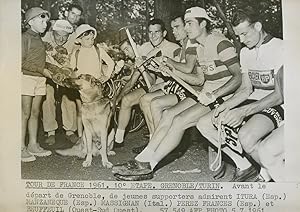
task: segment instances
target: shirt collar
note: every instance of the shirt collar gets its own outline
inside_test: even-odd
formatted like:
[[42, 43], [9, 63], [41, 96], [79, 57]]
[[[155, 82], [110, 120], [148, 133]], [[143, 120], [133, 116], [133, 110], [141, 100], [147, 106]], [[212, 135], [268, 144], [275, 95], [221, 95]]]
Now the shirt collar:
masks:
[[271, 34], [267, 34], [264, 39], [262, 43], [263, 44], [265, 44], [269, 42], [273, 37]]
[[153, 48], [159, 48], [164, 45], [164, 44], [166, 41], [165, 37], [160, 44], [156, 46], [154, 46], [150, 41], [150, 45], [151, 44]]
[[29, 34], [35, 37], [39, 36], [39, 33], [34, 32], [32, 29], [28, 29], [27, 32]]
[[184, 39], [182, 43], [182, 46], [180, 47], [185, 47], [186, 46], [188, 41], [188, 37], [184, 38]]

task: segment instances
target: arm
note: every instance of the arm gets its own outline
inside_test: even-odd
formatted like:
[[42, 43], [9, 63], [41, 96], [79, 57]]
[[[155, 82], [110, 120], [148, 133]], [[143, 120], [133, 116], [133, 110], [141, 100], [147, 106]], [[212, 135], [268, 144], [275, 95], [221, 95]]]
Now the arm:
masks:
[[241, 68], [239, 64], [239, 62], [234, 45], [229, 41], [227, 40], [223, 40], [217, 44], [217, 51], [220, 61], [225, 65], [232, 76], [230, 80], [225, 83], [224, 85], [217, 89], [212, 92], [212, 93], [216, 98], [228, 95], [229, 94], [234, 93], [240, 86], [242, 82]]
[[244, 119], [246, 117], [250, 115], [254, 114], [267, 108], [282, 104], [283, 102], [283, 97], [282, 93], [283, 89], [282, 85], [283, 79], [283, 67], [281, 67], [278, 71], [278, 72], [275, 76], [274, 84], [275, 86], [274, 91], [265, 97], [257, 101], [247, 105], [237, 108], [233, 109], [229, 111], [225, 112], [223, 120], [222, 120], [224, 124], [228, 124], [229, 126], [236, 127], [240, 125]]
[[[106, 63], [107, 67], [107, 73], [102, 73], [103, 76], [107, 76], [109, 78], [113, 72], [115, 65], [115, 64], [111, 57], [100, 47], [97, 48], [99, 48], [102, 60]], [[102, 69], [101, 71], [103, 71]]]
[[239, 88], [242, 82], [242, 76], [240, 68], [240, 66], [238, 63], [234, 63], [228, 67], [228, 69], [232, 75], [231, 79], [222, 86], [212, 92], [212, 93], [216, 98], [228, 95], [228, 94], [232, 93], [237, 89]]
[[141, 74], [138, 70], [135, 70], [130, 79], [124, 86], [117, 98], [116, 103], [118, 103], [123, 97], [124, 96], [131, 90], [137, 81]]
[[237, 106], [241, 103], [245, 101], [249, 97], [253, 90], [252, 90], [253, 88], [250, 80], [247, 74], [248, 73], [243, 73], [242, 76], [242, 81], [241, 85], [236, 91], [233, 96], [223, 103], [222, 106], [228, 109], [231, 109]]
[[185, 63], [177, 62], [167, 57], [166, 62], [168, 64], [169, 64], [181, 72], [186, 73], [190, 73], [192, 72], [194, 67], [197, 60], [197, 59], [196, 55], [193, 55], [187, 54], [185, 60], [186, 58], [186, 62]]
[[242, 81], [241, 85], [236, 91], [232, 97], [225, 101], [225, 102], [215, 109], [213, 116], [213, 118], [217, 118], [221, 112], [222, 112], [225, 110], [229, 111], [231, 109], [237, 106], [246, 100], [248, 100], [247, 99], [253, 91], [253, 88], [250, 80], [247, 73], [242, 73]]
[[192, 85], [202, 86], [204, 84], [205, 78], [204, 80], [204, 75], [201, 69], [201, 68], [196, 67], [196, 73], [184, 73], [180, 71], [176, 70], [178, 69], [173, 69], [173, 73], [175, 74], [183, 80], [189, 84]]
[[149, 92], [153, 92], [159, 90], [163, 90], [163, 89], [166, 84], [166, 82], [163, 82], [159, 83], [152, 85], [150, 89], [149, 88]]
[[[146, 83], [146, 81], [148, 80], [151, 86], [152, 85], [155, 83], [155, 78], [156, 80], [155, 74], [151, 73], [151, 75], [144, 66], [141, 66], [141, 64], [145, 61], [140, 57], [136, 57], [135, 60], [135, 67], [139, 67], [139, 71], [144, 79]], [[147, 80], [146, 79], [144, 78], [147, 78]]]
[[43, 71], [43, 69], [38, 66], [37, 65], [26, 60], [28, 53], [29, 47], [30, 49], [29, 44], [28, 37], [24, 35], [22, 35], [22, 66], [21, 71], [22, 69], [23, 74], [27, 75], [36, 76], [40, 76], [44, 74]]
[[274, 91], [262, 99], [255, 102], [251, 104], [241, 107], [245, 114], [245, 116], [248, 116], [254, 114], [267, 108], [282, 104], [284, 100], [283, 97], [283, 66], [281, 66], [274, 78], [274, 84], [275, 86]]

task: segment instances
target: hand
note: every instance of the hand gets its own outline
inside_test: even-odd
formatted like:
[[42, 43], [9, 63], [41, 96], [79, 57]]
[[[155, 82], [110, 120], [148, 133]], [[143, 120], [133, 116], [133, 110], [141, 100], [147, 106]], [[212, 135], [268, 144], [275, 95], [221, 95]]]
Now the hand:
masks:
[[223, 115], [225, 110], [229, 111], [228, 110], [228, 109], [224, 103], [222, 104], [216, 108], [214, 109], [211, 119], [212, 123], [217, 126], [218, 122], [218, 120], [221, 116], [222, 113]]
[[220, 125], [218, 124], [224, 123], [224, 119], [226, 118], [224, 118], [229, 111], [229, 110], [230, 109], [226, 108], [222, 111], [219, 110], [218, 113], [219, 112], [218, 116], [215, 116], [215, 113], [217, 113], [215, 110], [214, 113], [212, 115], [211, 120], [214, 126], [217, 127]]
[[52, 45], [48, 42], [44, 42], [45, 47], [46, 51], [52, 51], [53, 49]]
[[164, 65], [166, 65], [168, 60], [168, 57], [167, 56], [163, 56], [162, 55], [161, 60], [160, 62]]
[[199, 92], [198, 97], [197, 97], [199, 102], [204, 105], [207, 106], [215, 101], [216, 101], [216, 97], [212, 94], [207, 92], [206, 93], [202, 92]]
[[217, 118], [219, 115], [221, 113], [227, 109], [226, 104], [222, 103], [224, 104], [219, 105], [214, 111], [213, 113], [213, 117]]
[[237, 127], [241, 125], [243, 121], [246, 116], [245, 111], [244, 112], [243, 108], [235, 108], [230, 110], [225, 114], [224, 114], [222, 122], [223, 124], [227, 124], [228, 126], [236, 128]]
[[165, 84], [164, 82], [156, 84], [155, 84], [150, 87], [149, 92], [153, 92], [158, 90], [162, 90], [164, 88]]
[[65, 55], [68, 55], [68, 53], [67, 49], [61, 46], [57, 46], [56, 48], [55, 46], [55, 51], [56, 49], [57, 53]]
[[52, 79], [52, 77], [51, 73], [48, 69], [44, 69], [43, 74], [45, 77]]
[[114, 69], [113, 74], [116, 75], [114, 74], [119, 74], [119, 73], [124, 66], [125, 64], [124, 60], [121, 60], [117, 62]]
[[142, 65], [144, 61], [141, 57], [136, 57], [135, 60], [135, 65], [134, 63], [135, 67], [138, 67]]
[[160, 66], [159, 69], [160, 73], [161, 72], [163, 76], [169, 77], [170, 76], [167, 72], [171, 70], [166, 66], [162, 65], [164, 66]]

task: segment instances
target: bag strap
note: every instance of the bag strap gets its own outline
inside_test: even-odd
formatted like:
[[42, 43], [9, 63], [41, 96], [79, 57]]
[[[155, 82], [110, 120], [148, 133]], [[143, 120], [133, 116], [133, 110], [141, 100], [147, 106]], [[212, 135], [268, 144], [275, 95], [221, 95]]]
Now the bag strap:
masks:
[[78, 69], [77, 65], [78, 67], [78, 60], [80, 49], [77, 49], [75, 53], [75, 66], [74, 71], [77, 71]]
[[97, 53], [100, 66], [100, 70], [102, 70], [102, 59], [100, 51], [100, 49], [96, 44], [95, 47]]

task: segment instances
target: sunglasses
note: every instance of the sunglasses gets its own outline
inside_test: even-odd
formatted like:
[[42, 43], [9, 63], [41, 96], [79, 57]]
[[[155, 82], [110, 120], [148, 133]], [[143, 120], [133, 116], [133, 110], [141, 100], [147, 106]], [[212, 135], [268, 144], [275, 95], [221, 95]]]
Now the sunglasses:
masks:
[[93, 30], [89, 30], [84, 32], [78, 37], [80, 38], [85, 37], [91, 34], [94, 35], [95, 35], [95, 32]]
[[39, 18], [44, 19], [46, 18], [49, 19], [49, 15], [45, 13], [44, 13], [40, 15], [39, 14]]

